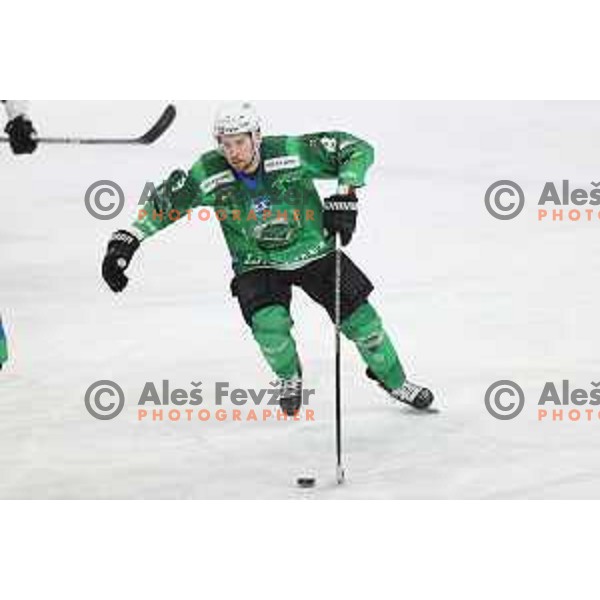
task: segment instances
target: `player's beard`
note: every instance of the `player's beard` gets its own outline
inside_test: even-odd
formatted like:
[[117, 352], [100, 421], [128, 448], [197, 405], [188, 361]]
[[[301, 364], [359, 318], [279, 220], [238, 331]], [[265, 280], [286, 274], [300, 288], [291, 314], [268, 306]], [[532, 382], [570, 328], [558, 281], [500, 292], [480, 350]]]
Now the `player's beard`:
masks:
[[234, 165], [234, 168], [239, 172], [246, 174], [251, 174], [255, 173], [258, 169], [260, 165], [261, 159], [260, 153], [260, 149], [255, 145], [253, 154], [250, 160], [246, 163], [242, 165]]

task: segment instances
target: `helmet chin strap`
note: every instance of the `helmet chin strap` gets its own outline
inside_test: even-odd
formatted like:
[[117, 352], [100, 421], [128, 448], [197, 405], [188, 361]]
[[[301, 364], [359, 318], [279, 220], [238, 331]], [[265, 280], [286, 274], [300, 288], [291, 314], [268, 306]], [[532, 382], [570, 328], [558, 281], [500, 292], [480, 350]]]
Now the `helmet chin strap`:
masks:
[[254, 152], [253, 163], [256, 159], [256, 163], [260, 164], [260, 151], [262, 140], [261, 131], [252, 132], [251, 136], [253, 144]]
[[254, 152], [253, 158], [251, 164], [252, 172], [255, 172], [259, 167], [261, 162], [260, 147], [261, 146], [256, 146]]

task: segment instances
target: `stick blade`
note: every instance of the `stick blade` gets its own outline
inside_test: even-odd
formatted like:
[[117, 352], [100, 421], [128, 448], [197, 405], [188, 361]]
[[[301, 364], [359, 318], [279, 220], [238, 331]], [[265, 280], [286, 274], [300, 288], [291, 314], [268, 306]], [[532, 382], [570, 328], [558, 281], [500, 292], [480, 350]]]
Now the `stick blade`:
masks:
[[177, 113], [175, 105], [170, 104], [165, 109], [153, 127], [138, 139], [139, 143], [149, 145], [153, 143], [164, 134], [174, 121]]

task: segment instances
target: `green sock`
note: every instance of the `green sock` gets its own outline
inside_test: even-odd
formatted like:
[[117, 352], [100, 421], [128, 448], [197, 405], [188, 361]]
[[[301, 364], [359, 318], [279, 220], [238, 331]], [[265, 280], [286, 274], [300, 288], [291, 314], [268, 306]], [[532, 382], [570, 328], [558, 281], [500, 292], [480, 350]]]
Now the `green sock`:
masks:
[[278, 377], [288, 379], [300, 374], [299, 361], [297, 354], [296, 345], [291, 333], [293, 322], [287, 309], [280, 305], [273, 305], [258, 310], [252, 317], [252, 331], [263, 355], [272, 369]]
[[342, 331], [347, 338], [355, 342], [360, 354], [368, 366], [378, 379], [389, 389], [396, 389], [404, 384], [406, 377], [403, 369], [393, 345], [383, 327], [380, 317], [370, 303], [366, 302], [344, 320], [341, 327]]

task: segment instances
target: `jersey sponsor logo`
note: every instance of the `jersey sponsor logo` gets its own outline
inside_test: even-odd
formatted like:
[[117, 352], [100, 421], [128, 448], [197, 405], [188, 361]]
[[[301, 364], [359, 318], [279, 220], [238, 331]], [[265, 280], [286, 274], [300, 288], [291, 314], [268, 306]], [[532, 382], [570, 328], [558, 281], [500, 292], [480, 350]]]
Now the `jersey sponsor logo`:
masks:
[[219, 187], [229, 183], [233, 183], [235, 181], [235, 177], [231, 171], [223, 171], [212, 176], [202, 182], [200, 186], [201, 190], [204, 194], [208, 194], [212, 192]]
[[266, 160], [265, 159], [264, 166], [265, 172], [269, 173], [275, 171], [288, 170], [297, 168], [301, 166], [301, 161], [299, 156], [295, 155], [288, 156], [283, 156]]

